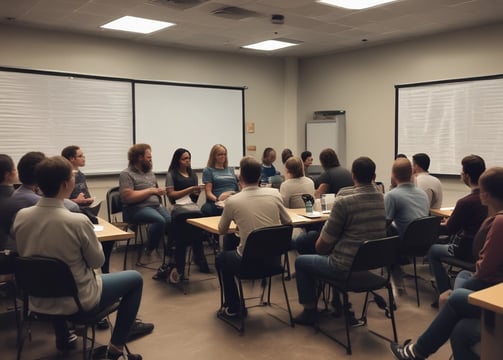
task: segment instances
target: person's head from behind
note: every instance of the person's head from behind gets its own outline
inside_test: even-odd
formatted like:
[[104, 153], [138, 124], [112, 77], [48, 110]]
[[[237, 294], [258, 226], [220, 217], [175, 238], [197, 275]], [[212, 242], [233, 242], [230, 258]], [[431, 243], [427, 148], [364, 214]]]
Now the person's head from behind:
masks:
[[17, 181], [17, 173], [15, 165], [11, 157], [5, 154], [0, 154], [0, 184], [11, 184]]
[[312, 165], [313, 160], [312, 153], [309, 151], [303, 151], [301, 154], [301, 158], [305, 167], [310, 167], [308, 166]]
[[281, 152], [282, 163], [285, 164], [288, 159], [293, 156], [291, 149], [286, 148]]
[[407, 182], [411, 182], [412, 172], [412, 166], [410, 162], [407, 158], [397, 158], [394, 162], [392, 168], [392, 179], [398, 184]]
[[35, 169], [35, 178], [38, 186], [46, 198], [47, 197], [53, 198], [58, 196], [62, 198], [67, 198], [71, 193], [75, 185], [75, 179], [73, 173], [73, 168], [69, 160], [61, 156], [56, 156], [54, 157], [46, 158], [37, 165]]
[[325, 148], [327, 149], [322, 150], [319, 156], [319, 159], [322, 166], [324, 170], [329, 169], [335, 167], [340, 166], [340, 163], [338, 157], [336, 153], [333, 149], [329, 148]]
[[429, 156], [425, 153], [418, 153], [412, 156], [413, 162], [414, 172], [423, 172], [421, 171], [427, 172], [429, 168], [430, 164], [430, 160]]
[[40, 162], [46, 158], [42, 152], [28, 152], [20, 159], [17, 166], [19, 179], [24, 185], [32, 186], [36, 185], [35, 174], [35, 168]]
[[245, 156], [247, 157], [242, 158], [240, 162], [240, 179], [244, 184], [249, 185], [257, 185], [260, 179], [261, 175], [261, 164], [254, 158], [250, 156]]
[[152, 168], [152, 154], [150, 145], [142, 143], [136, 144], [131, 147], [128, 152], [128, 156], [129, 166], [139, 167], [144, 173], [150, 172]]
[[173, 154], [171, 162], [169, 167], [169, 171], [177, 171], [183, 168], [190, 174], [191, 174], [191, 155], [190, 151], [184, 148], [177, 148]]
[[477, 185], [480, 177], [482, 173], [486, 170], [485, 162], [480, 156], [476, 155], [468, 155], [463, 158], [461, 164], [462, 162], [462, 172], [461, 177], [463, 181], [466, 185]]
[[375, 176], [376, 166], [373, 160], [368, 157], [360, 157], [353, 161], [351, 172], [352, 171], [353, 178], [358, 184], [363, 185], [369, 185], [375, 180]]
[[221, 144], [215, 144], [210, 151], [209, 158], [208, 157], [207, 167], [214, 168], [218, 167], [219, 168], [227, 168], [228, 166], [227, 148], [223, 145]]
[[274, 149], [270, 147], [268, 147], [264, 149], [262, 159], [263, 164], [269, 166], [275, 162], [276, 158], [276, 153]]
[[485, 171], [479, 178], [480, 192], [480, 198], [483, 205], [489, 206], [495, 202], [498, 203], [499, 208], [503, 207], [503, 167], [491, 167]]
[[76, 168], [80, 167], [85, 166], [85, 157], [82, 150], [81, 150], [79, 146], [73, 145], [71, 145], [66, 147], [62, 150], [61, 155], [62, 156], [69, 160], [72, 165]]
[[289, 174], [291, 178], [299, 178], [303, 176], [304, 176], [304, 168], [302, 160], [298, 157], [296, 156], [292, 156], [287, 160], [285, 164], [285, 168], [287, 172], [287, 174]]

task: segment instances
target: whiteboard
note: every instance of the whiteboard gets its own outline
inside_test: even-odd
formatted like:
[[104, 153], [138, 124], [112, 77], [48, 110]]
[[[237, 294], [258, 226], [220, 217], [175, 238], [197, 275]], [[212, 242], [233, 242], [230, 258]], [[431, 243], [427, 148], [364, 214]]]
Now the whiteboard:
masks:
[[314, 121], [306, 123], [306, 150], [310, 150], [313, 155], [313, 165], [320, 165], [319, 156], [320, 152], [326, 148], [330, 148], [334, 149], [342, 166], [346, 166], [346, 149], [345, 140], [346, 136], [345, 131], [345, 115], [337, 115], [334, 120]]
[[431, 159], [430, 172], [437, 174], [449, 174], [456, 175], [460, 174], [461, 160], [466, 155], [475, 154], [484, 158], [487, 166], [502, 165], [501, 154], [503, 150], [503, 76], [451, 80], [441, 82], [396, 86], [397, 109], [396, 120], [396, 152], [406, 154], [409, 158], [416, 153], [423, 152], [428, 154]]
[[28, 151], [40, 151], [49, 156], [60, 155], [63, 148], [69, 145], [76, 145], [81, 147], [86, 157], [86, 165], [82, 170], [87, 174], [117, 173], [127, 166], [127, 152], [132, 143], [132, 82], [102, 78], [80, 77], [74, 74], [63, 74], [44, 72], [0, 71], [0, 152], [10, 155], [16, 163]]
[[192, 167], [197, 170], [206, 167], [210, 150], [214, 144], [224, 144], [228, 151], [229, 166], [237, 167], [244, 153], [244, 88], [232, 88], [163, 83], [147, 83], [135, 82], [134, 86], [135, 110], [135, 143], [147, 142], [152, 146], [154, 172], [167, 172], [174, 151], [180, 147], [188, 149], [192, 156]]

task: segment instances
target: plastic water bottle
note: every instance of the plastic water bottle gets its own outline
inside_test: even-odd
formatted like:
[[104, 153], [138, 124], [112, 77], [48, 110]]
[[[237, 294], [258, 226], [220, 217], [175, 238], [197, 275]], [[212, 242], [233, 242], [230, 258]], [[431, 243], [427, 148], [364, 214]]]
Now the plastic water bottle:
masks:
[[309, 200], [308, 199], [305, 203], [306, 210], [306, 214], [312, 214], [313, 212], [313, 205], [311, 201]]

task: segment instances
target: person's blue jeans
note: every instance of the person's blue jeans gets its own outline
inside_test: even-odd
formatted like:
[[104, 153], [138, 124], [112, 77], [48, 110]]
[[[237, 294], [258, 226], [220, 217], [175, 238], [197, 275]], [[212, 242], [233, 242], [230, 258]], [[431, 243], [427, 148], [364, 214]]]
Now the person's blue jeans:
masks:
[[120, 304], [117, 313], [115, 325], [110, 342], [114, 345], [120, 346], [126, 343], [130, 330], [135, 321], [139, 307], [142, 295], [143, 281], [141, 274], [133, 270], [130, 270], [106, 274], [101, 274], [103, 285], [101, 298], [98, 306], [100, 309], [104, 308], [120, 300]]
[[[454, 337], [452, 342], [458, 345], [462, 338], [466, 338], [465, 330], [470, 333], [469, 337], [472, 338], [472, 334], [473, 329], [466, 328], [466, 323], [460, 323], [465, 319], [480, 319], [481, 311], [479, 307], [472, 305], [468, 303], [468, 295], [474, 291], [460, 288], [454, 290], [447, 300], [446, 304], [442, 307], [437, 315], [425, 332], [419, 337], [415, 345], [415, 348], [419, 354], [425, 358], [434, 353], [450, 338]], [[471, 359], [470, 357], [464, 358], [461, 354], [459, 358], [455, 356], [456, 360]], [[462, 353], [457, 348], [456, 353]], [[463, 345], [464, 349], [468, 344]]]
[[305, 233], [302, 233], [294, 239], [292, 239], [291, 247], [296, 250], [300, 254], [316, 254], [315, 244], [319, 236], [319, 231], [312, 230]]
[[123, 209], [124, 221], [132, 223], [145, 223], [149, 224], [148, 231], [148, 239], [146, 247], [149, 251], [157, 248], [165, 233], [167, 233], [169, 225], [171, 222], [171, 217], [165, 206], [151, 207], [146, 207], [128, 206]]
[[316, 283], [316, 278], [318, 277], [338, 279], [344, 278], [346, 274], [341, 273], [337, 268], [331, 265], [329, 260], [329, 256], [325, 255], [314, 255], [302, 255], [298, 256], [295, 262], [297, 290], [298, 292], [299, 303], [305, 306], [311, 307], [316, 305], [318, 298]]
[[478, 279], [473, 277], [473, 273], [466, 270], [461, 270], [458, 274], [455, 280], [454, 285], [454, 289], [463, 288], [475, 291], [481, 290], [489, 287], [495, 285], [494, 283], [489, 283]]
[[206, 203], [202, 205], [201, 210], [205, 217], [206, 216], [218, 216], [222, 215], [223, 209], [222, 207], [218, 207], [214, 202], [208, 201]]
[[220, 277], [224, 295], [224, 302], [223, 306], [229, 307], [232, 312], [237, 312], [240, 308], [240, 303], [238, 291], [234, 276], [239, 269], [241, 262], [241, 257], [236, 250], [232, 250], [228, 251], [223, 251], [217, 255], [215, 262], [216, 268]]
[[455, 360], [480, 360], [480, 356], [473, 352], [473, 347], [481, 341], [481, 322], [479, 318], [471, 318], [469, 319], [463, 319], [458, 322], [454, 328], [451, 335], [450, 340], [453, 356]]
[[428, 258], [430, 266], [430, 269], [435, 278], [437, 288], [439, 295], [451, 288], [450, 280], [446, 270], [440, 259], [447, 256], [454, 256], [449, 249], [449, 244], [435, 244], [430, 247], [428, 254]]

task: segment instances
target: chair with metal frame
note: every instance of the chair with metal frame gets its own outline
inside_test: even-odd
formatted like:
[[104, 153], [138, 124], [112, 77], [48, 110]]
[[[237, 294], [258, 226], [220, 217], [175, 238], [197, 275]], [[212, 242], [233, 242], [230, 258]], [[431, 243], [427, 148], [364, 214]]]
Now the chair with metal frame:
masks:
[[416, 257], [422, 257], [426, 256], [431, 246], [437, 241], [440, 229], [441, 218], [436, 216], [426, 216], [413, 221], [408, 225], [400, 242], [399, 255], [404, 256], [411, 257], [413, 262], [414, 272], [414, 276], [417, 302], [417, 306], [420, 307], [420, 302], [418, 284], [417, 266]]
[[[132, 223], [126, 222], [122, 220], [122, 212], [123, 206], [120, 195], [119, 187], [117, 186], [108, 190], [106, 196], [108, 219], [109, 222], [115, 226], [125, 231], [131, 230], [135, 231], [134, 244], [139, 247], [137, 257], [136, 265], [140, 265], [140, 261], [143, 242], [143, 235], [142, 226], [146, 226], [149, 224]], [[124, 255], [123, 266], [123, 270], [126, 270], [127, 261], [127, 257], [131, 239], [127, 239]]]
[[[243, 252], [239, 270], [235, 275], [238, 285], [238, 289], [240, 301], [240, 309], [239, 324], [219, 313], [216, 316], [243, 334], [245, 329], [245, 315], [248, 308], [260, 306], [269, 306], [273, 305], [270, 300], [271, 290], [271, 277], [280, 274], [287, 308], [282, 310], [288, 311], [290, 327], [294, 327], [293, 319], [288, 297], [285, 281], [285, 268], [291, 243], [291, 239], [293, 227], [290, 225], [280, 225], [257, 229], [251, 232], [248, 237]], [[262, 280], [264, 285], [259, 303], [255, 305], [247, 307], [245, 301], [251, 299], [244, 296], [242, 280]], [[224, 293], [221, 274], [219, 272], [218, 276], [220, 284], [221, 308], [224, 306]], [[267, 287], [267, 300], [264, 299], [266, 289]], [[284, 322], [284, 320], [277, 318], [279, 320]]]
[[[18, 336], [18, 345], [17, 360], [21, 358], [22, 351], [26, 335], [24, 334], [25, 328], [31, 341], [31, 323], [33, 319], [44, 321], [53, 321], [57, 319], [63, 319], [75, 324], [84, 326], [83, 343], [83, 359], [90, 359], [93, 352], [95, 340], [95, 324], [107, 316], [118, 309], [119, 301], [102, 309], [84, 310], [78, 296], [78, 289], [71, 271], [68, 265], [64, 262], [58, 259], [48, 257], [36, 256], [29, 257], [18, 257], [15, 261], [16, 265], [15, 274], [17, 285], [23, 296], [23, 319]], [[29, 308], [29, 297], [44, 298], [72, 298], [79, 310], [73, 314], [65, 315], [57, 315], [32, 311]], [[87, 348], [88, 339], [90, 342], [90, 349]], [[89, 336], [89, 330], [92, 330]]]
[[[333, 340], [344, 347], [348, 355], [352, 354], [350, 334], [351, 305], [349, 302], [348, 292], [361, 293], [366, 293], [360, 320], [363, 326], [367, 324], [367, 317], [369, 297], [371, 293], [375, 295], [374, 291], [381, 289], [386, 288], [388, 293], [388, 307], [383, 307], [381, 303], [378, 306], [385, 309], [386, 315], [391, 320], [393, 333], [393, 341], [398, 342], [397, 333], [394, 315], [395, 304], [390, 280], [391, 276], [391, 266], [396, 263], [398, 255], [398, 248], [399, 236], [393, 236], [391, 237], [364, 241], [359, 247], [354, 259], [347, 278], [343, 280], [317, 276], [317, 280], [324, 285], [330, 285], [336, 291], [342, 294], [343, 302], [343, 311], [345, 320], [346, 344], [322, 328], [318, 322], [316, 325], [316, 329]], [[378, 336], [391, 342], [391, 340], [376, 332], [368, 330]], [[384, 269], [384, 274], [380, 271], [372, 271]]]

